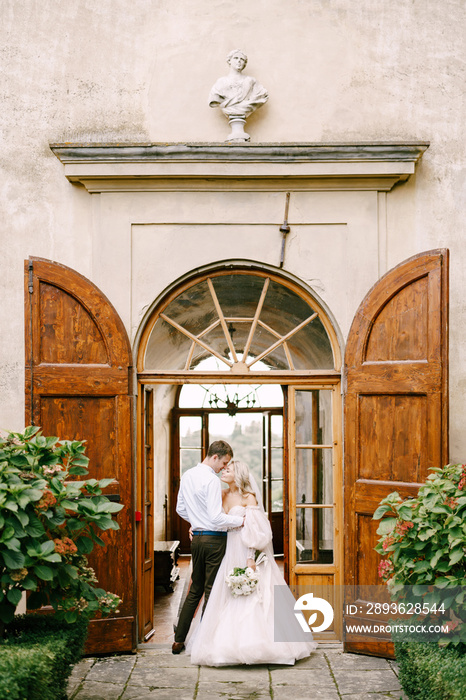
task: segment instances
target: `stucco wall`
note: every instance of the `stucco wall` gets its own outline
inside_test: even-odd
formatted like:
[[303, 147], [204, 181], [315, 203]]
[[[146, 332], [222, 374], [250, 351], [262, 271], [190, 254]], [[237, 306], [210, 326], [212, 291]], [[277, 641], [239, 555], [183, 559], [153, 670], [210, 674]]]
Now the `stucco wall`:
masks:
[[[466, 444], [463, 427], [463, 397], [466, 386], [466, 331], [464, 226], [465, 194], [465, 57], [466, 6], [463, 0], [359, 0], [308, 0], [238, 0], [234, 3], [217, 0], [110, 0], [36, 1], [3, 0], [0, 6], [1, 161], [2, 273], [0, 277], [0, 427], [19, 429], [23, 424], [23, 260], [33, 254], [72, 266], [102, 287], [120, 312], [132, 337], [145, 308], [169, 282], [198, 265], [229, 257], [258, 259], [276, 265], [279, 249], [278, 225], [283, 214], [283, 197], [270, 195], [252, 203], [244, 199], [234, 207], [235, 217], [260, 208], [262, 229], [253, 238], [239, 227], [234, 236], [217, 228], [182, 229], [194, 210], [207, 223], [218, 226], [218, 211], [225, 219], [225, 207], [220, 197], [183, 203], [176, 226], [176, 247], [173, 228], [164, 232], [160, 226], [174, 221], [160, 216], [169, 200], [141, 200], [138, 216], [130, 221], [132, 262], [126, 260], [109, 232], [96, 238], [96, 219], [101, 221], [102, 208], [126, 208], [108, 195], [98, 198], [65, 180], [63, 167], [48, 148], [49, 141], [216, 141], [225, 139], [228, 127], [222, 113], [207, 107], [207, 95], [215, 79], [226, 72], [225, 56], [233, 48], [241, 48], [250, 56], [246, 70], [268, 88], [270, 101], [250, 119], [247, 127], [254, 141], [431, 141], [411, 181], [395, 188], [387, 197], [387, 238], [384, 251], [375, 240], [368, 247], [363, 227], [354, 227], [343, 243], [354, 259], [353, 279], [337, 275], [343, 244], [326, 247], [323, 235], [316, 249], [304, 228], [293, 230], [286, 267], [316, 289], [332, 310], [344, 335], [359, 301], [379, 273], [417, 252], [443, 246], [451, 249], [450, 365], [451, 387], [451, 459], [465, 460]], [[322, 195], [312, 197], [306, 206], [322, 207]], [[335, 220], [339, 224], [342, 204], [334, 204]], [[364, 207], [374, 206], [366, 194]]]

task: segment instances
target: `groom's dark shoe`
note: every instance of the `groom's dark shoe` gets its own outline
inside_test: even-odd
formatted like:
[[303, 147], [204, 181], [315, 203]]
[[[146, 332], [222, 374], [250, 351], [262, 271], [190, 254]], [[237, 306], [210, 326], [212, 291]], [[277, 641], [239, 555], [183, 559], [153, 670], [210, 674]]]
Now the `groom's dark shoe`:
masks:
[[185, 648], [185, 644], [182, 642], [174, 642], [172, 646], [172, 654], [180, 654], [183, 649]]

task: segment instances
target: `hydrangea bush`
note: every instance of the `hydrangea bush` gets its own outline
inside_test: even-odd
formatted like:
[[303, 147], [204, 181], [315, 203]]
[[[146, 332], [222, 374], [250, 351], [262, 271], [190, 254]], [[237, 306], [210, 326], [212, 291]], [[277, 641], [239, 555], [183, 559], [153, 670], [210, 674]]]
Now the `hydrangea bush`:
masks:
[[29, 592], [28, 607], [34, 609], [46, 605], [52, 605], [57, 618], [73, 624], [80, 615], [92, 616], [98, 612], [105, 616], [116, 609], [121, 601], [118, 596], [97, 587], [97, 580], [87, 558], [96, 544], [103, 547], [104, 543], [97, 533], [99, 530], [120, 529], [113, 517], [124, 506], [111, 502], [102, 492], [114, 479], [90, 479], [78, 481], [74, 479], [88, 474], [84, 443], [80, 441], [62, 441], [55, 437], [44, 437], [38, 427], [27, 427], [23, 433], [11, 433], [0, 439], [0, 625], [11, 621], [24, 590]]
[[410, 594], [421, 598], [430, 595], [430, 601], [437, 590], [443, 591], [441, 598], [448, 608], [450, 637], [442, 642], [466, 649], [466, 616], [465, 612], [466, 590], [466, 464], [451, 464], [441, 468], [432, 469], [425, 484], [420, 487], [417, 498], [403, 500], [397, 492], [392, 493], [382, 501], [374, 514], [373, 519], [382, 519], [377, 532], [381, 536], [375, 550], [385, 558], [379, 563], [379, 576], [388, 585], [391, 595], [399, 598], [405, 596], [409, 586]]

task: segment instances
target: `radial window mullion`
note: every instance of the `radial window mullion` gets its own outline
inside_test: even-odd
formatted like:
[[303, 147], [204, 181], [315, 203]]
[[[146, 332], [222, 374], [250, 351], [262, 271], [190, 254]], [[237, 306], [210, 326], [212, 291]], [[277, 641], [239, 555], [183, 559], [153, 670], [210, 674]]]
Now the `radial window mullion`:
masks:
[[217, 319], [205, 329], [200, 333], [198, 334], [197, 338], [201, 338], [207, 334], [212, 330], [219, 325], [220, 321], [221, 320]]
[[232, 316], [225, 316], [225, 321], [228, 323], [240, 322], [245, 323], [252, 323], [253, 321], [253, 317], [244, 317], [240, 316], [236, 317]]
[[284, 336], [275, 343], [256, 357], [250, 362], [246, 364], [249, 368], [264, 357], [265, 357], [277, 348], [316, 318], [319, 314], [314, 313], [297, 326]]
[[192, 360], [196, 345], [197, 344], [193, 341], [189, 350], [185, 365], [185, 370], [189, 370]]
[[266, 330], [277, 338], [282, 339], [283, 337], [281, 334], [262, 321], [260, 319], [257, 324]]
[[234, 364], [238, 361], [232, 339], [222, 310], [219, 302], [211, 279], [209, 277], [207, 280], [208, 285], [214, 304], [216, 310], [225, 336], [226, 341], [230, 350]]
[[193, 341], [215, 356], [230, 367], [232, 367], [234, 363], [228, 360], [199, 338], [188, 331], [172, 319], [161, 312], [160, 317]]
[[270, 281], [269, 278], [266, 278], [263, 287], [259, 301], [256, 310], [252, 323], [248, 338], [244, 349], [243, 356], [244, 361], [246, 361], [248, 356], [249, 350], [251, 346], [252, 341], [258, 322]]
[[288, 345], [285, 341], [283, 344], [283, 348], [286, 356], [290, 371], [291, 370], [295, 370], [294, 364], [292, 358]]

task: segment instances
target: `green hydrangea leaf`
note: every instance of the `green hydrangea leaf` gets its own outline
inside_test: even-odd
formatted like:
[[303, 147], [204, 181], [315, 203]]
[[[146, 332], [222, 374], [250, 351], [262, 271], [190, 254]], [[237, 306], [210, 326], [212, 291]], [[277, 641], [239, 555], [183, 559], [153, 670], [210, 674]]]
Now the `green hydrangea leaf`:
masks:
[[20, 589], [16, 588], [12, 588], [7, 591], [7, 598], [9, 602], [16, 606], [17, 606], [20, 601], [22, 597], [22, 593]]
[[464, 556], [464, 552], [462, 547], [459, 547], [459, 548], [452, 550], [450, 554], [449, 564], [452, 566], [460, 561]]
[[37, 565], [33, 567], [33, 569], [38, 578], [45, 581], [49, 581], [53, 580], [53, 572], [51, 568], [44, 565]]
[[56, 552], [54, 552], [54, 553], [44, 556], [41, 558], [45, 561], [53, 563], [58, 563], [62, 561], [62, 557]]
[[87, 537], [82, 536], [77, 538], [76, 543], [78, 547], [78, 552], [86, 554], [92, 552], [94, 545], [93, 541]]
[[393, 517], [389, 517], [382, 520], [377, 530], [377, 534], [382, 535], [386, 535], [392, 532], [398, 519]]
[[25, 560], [23, 553], [12, 550], [2, 550], [0, 553], [3, 558], [6, 567], [10, 569], [20, 569], [24, 567]]
[[45, 529], [40, 521], [35, 515], [29, 518], [29, 523], [25, 525], [25, 531], [30, 537], [39, 538], [45, 533]]

